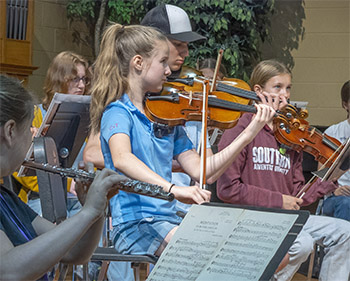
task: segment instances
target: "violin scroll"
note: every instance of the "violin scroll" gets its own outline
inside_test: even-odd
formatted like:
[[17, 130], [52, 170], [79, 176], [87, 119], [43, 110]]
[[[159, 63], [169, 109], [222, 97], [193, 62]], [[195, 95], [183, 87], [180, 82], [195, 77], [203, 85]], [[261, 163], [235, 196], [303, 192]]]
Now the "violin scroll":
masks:
[[299, 152], [304, 151], [313, 155], [316, 161], [318, 161], [327, 167], [331, 166], [338, 156], [341, 144], [337, 139], [328, 136], [319, 131], [317, 128], [310, 126], [308, 122], [303, 118], [308, 115], [307, 110], [301, 110], [289, 104], [283, 111], [279, 112], [277, 117], [274, 120], [274, 133], [277, 140], [288, 147]]

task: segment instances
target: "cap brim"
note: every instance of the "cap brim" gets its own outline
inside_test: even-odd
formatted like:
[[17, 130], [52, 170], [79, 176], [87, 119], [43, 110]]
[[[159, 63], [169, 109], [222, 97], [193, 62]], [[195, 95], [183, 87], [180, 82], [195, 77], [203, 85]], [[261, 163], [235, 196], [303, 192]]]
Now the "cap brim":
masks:
[[171, 39], [173, 39], [184, 42], [192, 42], [200, 40], [204, 40], [207, 38], [203, 36], [202, 36], [197, 33], [192, 31], [187, 31], [189, 32], [185, 32], [173, 34], [166, 34], [167, 37]]

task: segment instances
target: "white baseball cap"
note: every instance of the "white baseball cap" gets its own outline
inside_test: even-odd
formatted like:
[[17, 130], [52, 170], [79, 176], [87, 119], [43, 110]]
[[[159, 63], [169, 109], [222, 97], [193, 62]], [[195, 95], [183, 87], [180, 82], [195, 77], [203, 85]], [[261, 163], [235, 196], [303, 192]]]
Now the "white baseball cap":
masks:
[[161, 31], [169, 38], [185, 42], [191, 42], [206, 39], [205, 37], [200, 35], [192, 30], [191, 24], [188, 16], [186, 12], [182, 9], [176, 6], [167, 4], [162, 4], [150, 10], [145, 16], [141, 22], [141, 25], [149, 26], [157, 28]]

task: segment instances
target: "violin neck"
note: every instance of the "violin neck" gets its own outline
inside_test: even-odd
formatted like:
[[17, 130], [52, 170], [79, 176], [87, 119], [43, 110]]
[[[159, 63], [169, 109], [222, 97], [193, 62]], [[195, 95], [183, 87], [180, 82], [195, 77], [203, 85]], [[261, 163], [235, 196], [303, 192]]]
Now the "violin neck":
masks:
[[235, 111], [245, 112], [256, 113], [257, 111], [255, 107], [255, 106], [250, 105], [246, 105], [238, 103], [228, 101], [220, 99], [213, 97], [208, 97], [208, 105], [214, 107], [230, 110]]
[[175, 82], [185, 84], [183, 85], [193, 86], [194, 82], [194, 79], [192, 78], [187, 77], [183, 78], [169, 78], [168, 76], [167, 81], [170, 82]]
[[244, 98], [251, 99], [251, 100], [260, 101], [260, 99], [256, 94], [255, 92], [239, 88], [230, 86], [223, 83], [218, 82], [216, 89], [216, 91], [220, 91], [224, 92], [237, 96]]
[[[240, 97], [249, 99], [251, 100], [260, 101], [260, 99], [256, 94], [255, 92], [236, 87], [219, 82], [218, 82], [216, 86], [216, 91], [220, 91]], [[187, 77], [183, 78], [168, 78], [168, 82], [176, 82], [181, 83], [188, 86], [193, 86], [194, 80], [194, 78], [190, 77]]]

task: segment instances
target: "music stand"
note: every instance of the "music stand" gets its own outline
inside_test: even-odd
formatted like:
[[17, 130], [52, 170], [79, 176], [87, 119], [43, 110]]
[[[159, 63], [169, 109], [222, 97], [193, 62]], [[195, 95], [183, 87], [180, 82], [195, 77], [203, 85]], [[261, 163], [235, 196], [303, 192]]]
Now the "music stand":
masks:
[[[86, 96], [63, 94], [55, 93], [42, 123], [35, 136], [34, 141], [27, 153], [26, 159], [33, 159], [38, 162], [64, 167], [71, 167], [75, 160], [87, 136], [90, 121], [89, 114], [90, 96]], [[59, 176], [22, 167], [20, 168], [19, 176], [28, 175], [37, 175], [42, 212], [43, 216], [49, 220], [58, 223], [64, 219], [66, 210], [65, 200], [56, 200], [55, 197], [59, 196], [59, 198], [67, 196], [67, 183], [66, 179]], [[54, 204], [60, 205], [52, 208]]]
[[[89, 109], [91, 97], [87, 96], [66, 94], [55, 93], [41, 126], [36, 133], [34, 137], [50, 137], [54, 139], [57, 149], [61, 166], [64, 167], [71, 167], [75, 160], [88, 134], [88, 130], [90, 121], [89, 114]], [[33, 170], [29, 170], [22, 166], [19, 171], [18, 175], [23, 176], [34, 175]], [[26, 159], [33, 159], [34, 143], [32, 143], [26, 155]]]

